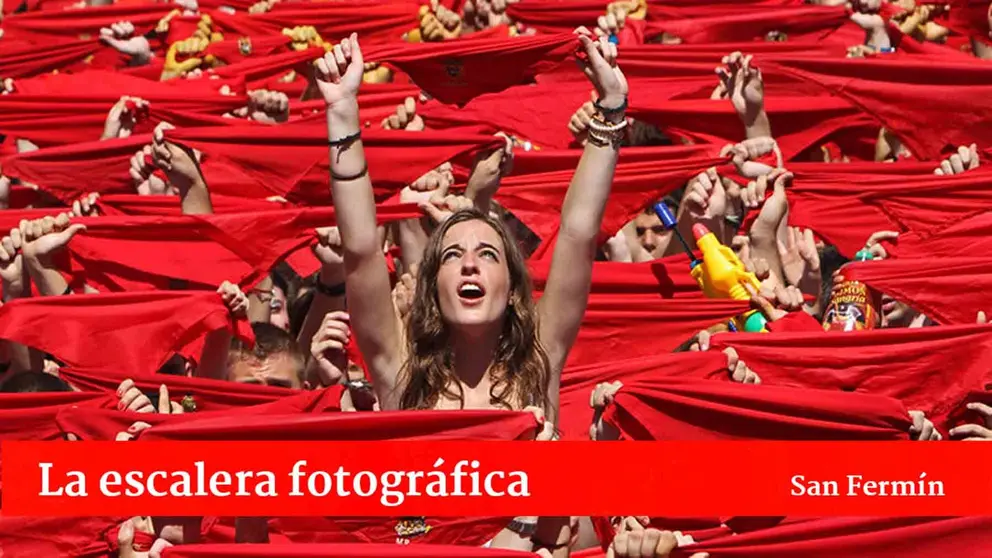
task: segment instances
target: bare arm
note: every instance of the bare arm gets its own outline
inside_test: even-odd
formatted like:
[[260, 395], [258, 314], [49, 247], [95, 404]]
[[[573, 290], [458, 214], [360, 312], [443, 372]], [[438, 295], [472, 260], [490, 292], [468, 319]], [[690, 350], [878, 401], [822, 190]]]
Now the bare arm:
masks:
[[311, 345], [315, 336], [327, 314], [336, 311], [344, 311], [346, 307], [344, 290], [337, 290], [345, 281], [345, 275], [341, 247], [341, 239], [337, 228], [331, 227], [317, 229], [318, 245], [314, 250], [315, 255], [322, 265], [318, 277], [318, 281], [323, 287], [315, 289], [312, 301], [298, 335], [297, 340], [301, 348], [306, 351]]
[[391, 300], [391, 286], [385, 258], [378, 240], [374, 195], [361, 140], [357, 135], [360, 130], [357, 96], [363, 73], [363, 60], [357, 37], [354, 33], [316, 63], [317, 83], [327, 106], [328, 139], [333, 143], [330, 148], [331, 187], [342, 244], [349, 313], [352, 317], [351, 328], [372, 375], [376, 394], [384, 410], [396, 409], [398, 405], [397, 379], [402, 360], [400, 324], [395, 316]]
[[183, 215], [213, 214], [212, 204], [208, 188], [193, 151], [165, 141], [164, 136], [164, 130], [172, 127], [163, 123], [154, 129], [153, 159], [156, 165], [164, 171], [172, 184], [179, 190]]
[[[545, 291], [539, 305], [540, 340], [548, 354], [552, 370], [548, 396], [551, 408], [545, 410], [550, 420], [557, 424], [560, 377], [566, 358], [576, 338], [586, 308], [597, 239], [605, 206], [611, 187], [618, 156], [619, 135], [606, 142], [598, 141], [593, 137], [597, 132], [591, 127], [590, 135], [563, 203], [562, 218]], [[579, 35], [589, 60], [584, 70], [599, 92], [601, 106], [610, 109], [621, 107], [626, 101], [627, 83], [616, 64], [617, 47], [605, 39], [594, 41], [585, 35]], [[623, 111], [604, 111], [605, 120], [610, 123], [623, 122]]]

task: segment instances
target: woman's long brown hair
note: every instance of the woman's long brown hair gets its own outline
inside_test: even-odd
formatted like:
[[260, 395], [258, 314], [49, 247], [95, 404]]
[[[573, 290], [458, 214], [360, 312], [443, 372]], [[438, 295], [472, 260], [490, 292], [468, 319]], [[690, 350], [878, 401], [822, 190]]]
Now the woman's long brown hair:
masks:
[[522, 255], [517, 244], [501, 222], [475, 209], [469, 209], [455, 213], [432, 233], [420, 265], [414, 298], [407, 322], [407, 359], [399, 377], [404, 386], [400, 401], [400, 409], [430, 409], [435, 407], [440, 397], [458, 400], [464, 408], [464, 394], [455, 375], [453, 353], [449, 329], [441, 315], [437, 285], [437, 278], [441, 262], [442, 241], [446, 232], [458, 223], [476, 220], [483, 221], [498, 233], [503, 243], [510, 280], [510, 290], [503, 327], [490, 370], [493, 375], [489, 401], [510, 409], [530, 405], [547, 408], [550, 365], [547, 355], [538, 338], [537, 309], [532, 297], [532, 284]]

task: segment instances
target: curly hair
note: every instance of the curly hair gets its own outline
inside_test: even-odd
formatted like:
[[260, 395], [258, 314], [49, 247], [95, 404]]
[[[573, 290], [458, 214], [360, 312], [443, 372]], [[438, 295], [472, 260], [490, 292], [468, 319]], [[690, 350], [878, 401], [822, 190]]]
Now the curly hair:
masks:
[[400, 409], [430, 409], [435, 407], [440, 397], [459, 401], [464, 408], [464, 394], [454, 372], [454, 358], [449, 327], [442, 318], [436, 282], [441, 263], [442, 241], [447, 231], [457, 224], [476, 220], [484, 222], [497, 232], [504, 246], [510, 281], [510, 291], [501, 334], [490, 370], [493, 375], [490, 402], [510, 409], [526, 405], [536, 405], [547, 409], [550, 377], [550, 363], [546, 352], [538, 338], [537, 308], [532, 296], [532, 285], [526, 265], [517, 243], [500, 221], [475, 209], [467, 209], [455, 213], [432, 233], [419, 270], [413, 302], [406, 325], [407, 359], [401, 370], [401, 381], [404, 386], [400, 401]]

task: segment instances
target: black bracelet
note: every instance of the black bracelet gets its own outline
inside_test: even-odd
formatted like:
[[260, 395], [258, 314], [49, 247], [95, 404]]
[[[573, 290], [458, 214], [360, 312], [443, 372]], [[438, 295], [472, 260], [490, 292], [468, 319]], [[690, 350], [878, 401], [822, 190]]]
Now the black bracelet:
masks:
[[65, 290], [62, 294], [62, 296], [70, 295], [74, 293], [73, 292], [71, 285], [67, 285], [67, 286]]
[[340, 175], [334, 172], [333, 168], [330, 169], [331, 178], [336, 181], [349, 181], [356, 180], [365, 176], [368, 172], [368, 166], [367, 161], [361, 171], [355, 174], [351, 175]]
[[346, 285], [344, 282], [334, 285], [327, 285], [323, 283], [318, 279], [316, 282], [315, 287], [318, 292], [326, 296], [333, 297], [338, 297], [346, 295]]
[[328, 140], [328, 145], [331, 147], [346, 145], [354, 142], [361, 138], [361, 130], [355, 133], [336, 140]]
[[601, 113], [605, 116], [607, 115], [620, 113], [625, 112], [628, 107], [628, 101], [627, 96], [624, 96], [623, 102], [620, 106], [615, 108], [611, 108], [603, 107], [600, 103], [600, 99], [597, 99], [594, 103], [594, 107]]

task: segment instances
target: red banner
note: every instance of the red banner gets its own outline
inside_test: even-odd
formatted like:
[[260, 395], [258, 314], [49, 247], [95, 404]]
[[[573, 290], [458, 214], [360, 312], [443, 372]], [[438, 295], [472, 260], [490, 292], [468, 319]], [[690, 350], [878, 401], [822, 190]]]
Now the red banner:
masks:
[[3, 514], [17, 516], [162, 515], [279, 516], [355, 516], [674, 515], [917, 516], [980, 515], [992, 513], [992, 479], [981, 466], [992, 461], [992, 444], [922, 442], [623, 442], [306, 442], [140, 442], [136, 443], [95, 442], [59, 443], [3, 442]]

